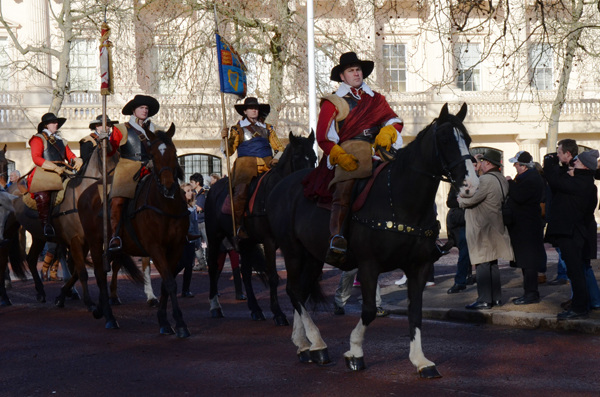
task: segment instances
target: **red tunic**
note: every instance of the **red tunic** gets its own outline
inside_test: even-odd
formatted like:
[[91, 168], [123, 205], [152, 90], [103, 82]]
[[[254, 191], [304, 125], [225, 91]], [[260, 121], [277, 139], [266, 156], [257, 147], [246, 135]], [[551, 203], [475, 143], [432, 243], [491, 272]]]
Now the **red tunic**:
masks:
[[[330, 202], [332, 192], [327, 188], [336, 171], [327, 167], [327, 157], [336, 143], [328, 139], [327, 135], [338, 111], [332, 102], [324, 100], [321, 106], [317, 127], [317, 142], [325, 154], [317, 168], [313, 171], [303, 180], [305, 196], [309, 198], [318, 198], [322, 202]], [[354, 138], [363, 131], [377, 126], [381, 127], [388, 121], [398, 117], [387, 102], [384, 96], [375, 92], [373, 97], [360, 90], [352, 92], [362, 95], [357, 105], [352, 109], [344, 121], [341, 129], [337, 131], [339, 138], [338, 144]], [[403, 125], [399, 123], [393, 124], [397, 131], [401, 132]]]
[[[43, 139], [37, 136], [33, 136], [29, 142], [31, 149], [32, 160], [36, 166], [42, 166], [45, 160], [43, 156], [44, 148], [44, 144]], [[65, 151], [68, 162], [77, 157], [70, 149], [68, 145], [65, 145]], [[31, 185], [31, 181], [35, 173], [35, 169], [28, 175], [27, 179], [28, 187]]]

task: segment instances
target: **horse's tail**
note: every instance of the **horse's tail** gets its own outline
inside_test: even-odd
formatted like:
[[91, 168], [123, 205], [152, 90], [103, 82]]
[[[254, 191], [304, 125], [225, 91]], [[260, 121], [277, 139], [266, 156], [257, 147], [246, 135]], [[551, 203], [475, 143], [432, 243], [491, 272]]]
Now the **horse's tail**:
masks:
[[322, 274], [316, 281], [311, 284], [307, 281], [309, 293], [307, 303], [311, 308], [312, 311], [315, 312], [320, 308], [325, 309], [327, 305], [328, 301], [321, 287], [320, 281]]
[[27, 268], [28, 269], [24, 254], [21, 249], [18, 239], [14, 240], [15, 239], [8, 241], [9, 247], [8, 256], [10, 261], [13, 272], [19, 279], [26, 279]]
[[251, 243], [244, 240], [240, 241], [240, 260], [244, 264], [250, 264], [252, 268], [257, 274], [260, 280], [261, 280], [265, 287], [269, 287], [269, 282], [268, 277], [266, 271], [266, 261], [263, 248], [260, 244]]
[[118, 263], [128, 276], [128, 278], [134, 282], [135, 284], [142, 285], [144, 284], [144, 279], [143, 274], [130, 256], [126, 254], [121, 252], [111, 254], [112, 261]]

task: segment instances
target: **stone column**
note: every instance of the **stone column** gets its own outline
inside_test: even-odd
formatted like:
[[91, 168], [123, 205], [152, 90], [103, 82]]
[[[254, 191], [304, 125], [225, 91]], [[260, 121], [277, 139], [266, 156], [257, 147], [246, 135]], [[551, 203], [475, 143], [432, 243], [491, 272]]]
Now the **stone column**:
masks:
[[[540, 145], [541, 139], [529, 139], [531, 138], [524, 139], [520, 139], [518, 136], [516, 140], [519, 147], [519, 151], [525, 151], [529, 152], [532, 156], [535, 162], [540, 162], [541, 157], [540, 154]], [[509, 158], [514, 156], [515, 153], [510, 153]]]
[[[45, 0], [28, 0], [25, 4], [29, 21], [23, 25], [24, 39], [27, 43], [22, 43], [24, 47], [28, 44], [35, 46], [51, 47], [50, 37], [49, 2]], [[51, 89], [52, 85], [49, 78], [37, 72], [33, 72], [27, 83], [27, 89]], [[36, 55], [36, 62], [39, 68], [49, 75], [52, 73], [51, 58], [49, 55]]]

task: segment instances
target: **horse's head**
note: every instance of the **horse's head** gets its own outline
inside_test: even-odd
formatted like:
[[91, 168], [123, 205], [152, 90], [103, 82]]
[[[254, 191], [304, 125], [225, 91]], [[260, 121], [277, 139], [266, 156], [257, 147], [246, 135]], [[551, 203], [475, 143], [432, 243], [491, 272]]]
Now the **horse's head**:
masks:
[[465, 117], [467, 112], [467, 106], [465, 102], [456, 116], [449, 113], [447, 103], [443, 106], [439, 116], [432, 125], [434, 132], [436, 143], [436, 156], [441, 163], [443, 175], [452, 183], [460, 194], [467, 197], [473, 195], [479, 184], [479, 180], [471, 160], [469, 149], [471, 139], [463, 123]]
[[310, 168], [314, 168], [316, 164], [317, 158], [314, 148], [315, 136], [313, 130], [308, 138], [294, 135], [290, 130], [289, 137], [289, 143], [286, 147], [282, 156], [278, 164], [278, 169], [284, 169], [286, 174], [288, 174], [303, 169]]
[[173, 143], [172, 138], [175, 132], [175, 125], [172, 123], [167, 132], [160, 130], [153, 132], [146, 127], [145, 128], [149, 141], [147, 148], [148, 153], [153, 163], [153, 173], [156, 180], [164, 197], [172, 199], [179, 190], [178, 178], [184, 176], [178, 162], [176, 148]]
[[7, 148], [7, 147], [6, 143], [1, 151], [0, 149], [0, 181], [1, 179], [3, 186], [4, 184], [5, 186], [8, 181], [8, 161], [5, 156]]

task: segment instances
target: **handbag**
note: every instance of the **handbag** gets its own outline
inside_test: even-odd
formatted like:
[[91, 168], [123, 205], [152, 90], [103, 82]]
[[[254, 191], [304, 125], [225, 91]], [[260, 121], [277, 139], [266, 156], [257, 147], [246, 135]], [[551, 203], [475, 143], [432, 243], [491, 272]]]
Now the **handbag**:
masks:
[[503, 222], [506, 227], [510, 226], [514, 224], [514, 216], [512, 208], [508, 205], [508, 195], [505, 196], [504, 193], [502, 184], [499, 178], [495, 174], [491, 174], [496, 177], [500, 185], [503, 198], [501, 208]]

